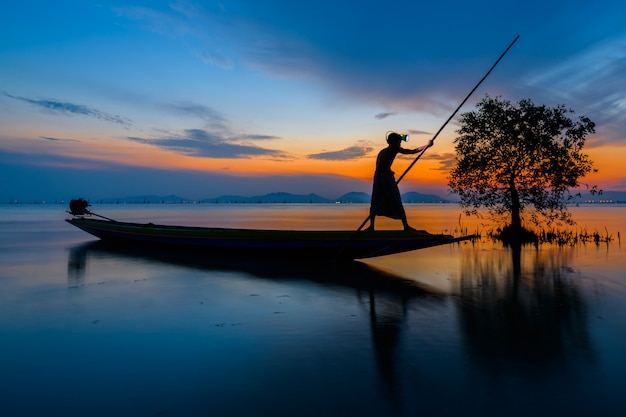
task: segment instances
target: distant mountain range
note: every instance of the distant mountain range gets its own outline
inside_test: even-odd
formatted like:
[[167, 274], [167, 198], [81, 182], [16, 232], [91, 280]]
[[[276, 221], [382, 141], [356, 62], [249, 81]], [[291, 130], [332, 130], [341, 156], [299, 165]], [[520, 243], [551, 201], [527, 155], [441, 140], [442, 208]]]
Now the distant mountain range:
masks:
[[[106, 203], [133, 204], [178, 204], [193, 203], [216, 204], [331, 204], [335, 203], [352, 204], [369, 204], [371, 198], [369, 194], [361, 192], [351, 192], [334, 199], [323, 197], [316, 194], [312, 194], [300, 195], [281, 192], [267, 194], [249, 197], [236, 195], [226, 195], [214, 198], [207, 198], [199, 200], [189, 199], [175, 195], [161, 196], [149, 195], [118, 198], [103, 199], [93, 202]], [[453, 202], [436, 195], [430, 194], [423, 194], [416, 192], [408, 192], [402, 195], [402, 199], [404, 203], [446, 203]]]
[[[371, 195], [363, 192], [350, 192], [336, 198], [323, 197], [313, 193], [304, 195], [280, 192], [254, 196], [225, 195], [213, 198], [208, 198], [197, 200], [174, 195], [161, 196], [155, 195], [145, 195], [109, 198], [89, 199], [91, 203], [106, 204], [231, 204], [333, 204], [337, 203], [346, 204], [370, 204]], [[593, 195], [588, 192], [581, 193], [575, 201], [581, 204], [626, 204], [626, 192], [614, 191], [605, 191], [600, 194]], [[424, 194], [417, 192], [402, 193], [402, 202], [407, 203], [458, 203], [458, 199], [453, 196], [446, 199], [436, 194]], [[8, 203], [20, 203], [17, 201], [12, 201]]]

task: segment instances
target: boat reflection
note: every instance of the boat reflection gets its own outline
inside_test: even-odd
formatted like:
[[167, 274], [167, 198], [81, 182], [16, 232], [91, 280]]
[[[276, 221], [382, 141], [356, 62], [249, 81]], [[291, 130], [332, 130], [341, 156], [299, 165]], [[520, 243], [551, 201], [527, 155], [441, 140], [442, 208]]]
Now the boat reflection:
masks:
[[305, 279], [317, 282], [344, 285], [360, 290], [381, 290], [390, 291], [413, 297], [432, 295], [429, 290], [416, 282], [358, 261], [331, 263], [322, 263], [318, 262], [304, 263], [301, 259], [291, 260], [287, 258], [281, 259], [265, 259], [257, 257], [213, 257], [187, 251], [151, 247], [145, 248], [135, 245], [124, 245], [119, 243], [98, 240], [76, 246], [70, 250], [68, 260], [68, 286], [79, 286], [84, 283], [87, 265], [90, 258], [113, 256], [118, 259], [141, 260], [209, 271], [226, 271], [247, 273], [259, 278], [274, 279]]

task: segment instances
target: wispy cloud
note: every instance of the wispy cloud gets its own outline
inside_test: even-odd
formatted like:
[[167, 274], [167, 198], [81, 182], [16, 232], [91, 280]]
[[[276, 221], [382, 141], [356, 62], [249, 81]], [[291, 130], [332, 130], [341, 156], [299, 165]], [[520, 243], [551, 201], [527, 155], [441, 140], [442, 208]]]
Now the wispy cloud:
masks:
[[128, 140], [151, 145], [178, 153], [184, 155], [197, 157], [216, 158], [248, 158], [260, 156], [267, 156], [277, 158], [286, 158], [285, 154], [277, 150], [269, 149], [247, 144], [242, 144], [238, 138], [226, 138], [218, 134], [199, 129], [188, 129], [182, 134], [175, 134], [154, 138], [128, 137]]
[[212, 14], [200, 5], [185, 1], [174, 1], [169, 3], [161, 11], [156, 8], [137, 6], [128, 6], [113, 8], [119, 16], [141, 23], [146, 30], [174, 39], [184, 39], [187, 46], [191, 47], [199, 58], [206, 64], [228, 70], [234, 68], [235, 64], [233, 58], [225, 51], [228, 47], [228, 41], [218, 33], [217, 27], [224, 27], [219, 20], [214, 18]]
[[380, 113], [374, 116], [376, 120], [382, 120], [387, 118], [396, 114], [395, 112], [382, 112], [384, 113]]
[[101, 111], [82, 104], [78, 104], [69, 102], [64, 102], [53, 99], [36, 99], [13, 95], [3, 91], [1, 95], [30, 104], [53, 114], [72, 115], [80, 115], [90, 117], [112, 123], [118, 124], [127, 128], [132, 127], [132, 121], [126, 118]]
[[410, 129], [408, 132], [409, 134], [414, 135], [432, 135], [432, 132], [424, 131], [420, 130]]
[[212, 51], [202, 51], [200, 54], [201, 60], [207, 64], [219, 67], [223, 69], [231, 69], [234, 67], [234, 63], [232, 59], [224, 54], [221, 50], [214, 50]]
[[561, 63], [527, 78], [527, 84], [540, 92], [542, 101], [550, 98], [553, 104], [563, 104], [574, 109], [577, 114], [583, 114], [591, 118], [598, 126], [605, 125], [611, 125], [620, 136], [626, 126], [626, 101], [624, 94], [626, 84], [624, 75], [626, 71], [626, 36], [617, 39], [608, 41], [573, 55]]
[[157, 10], [156, 8], [152, 8], [139, 6], [126, 6], [113, 8], [118, 15], [142, 23], [144, 28], [149, 31], [173, 37], [178, 37], [190, 34], [200, 35], [195, 32], [191, 25], [182, 18], [181, 14], [177, 13], [171, 14], [177, 10], [170, 7], [164, 11]]
[[434, 168], [433, 170], [444, 171], [449, 171], [454, 164], [456, 160], [456, 155], [453, 153], [444, 153], [442, 154], [425, 154], [423, 159], [434, 160], [438, 161], [440, 166], [438, 168]]
[[[112, 162], [36, 153], [31, 154], [6, 152], [0, 149], [0, 177], [12, 179], [4, 182], [0, 190], [0, 199], [7, 201], [15, 199], [21, 201], [52, 200], [64, 198], [68, 200], [82, 195], [96, 200], [131, 195], [143, 195], [147, 194], [164, 195], [175, 194], [194, 199], [214, 198], [226, 194], [257, 195], [279, 191], [294, 193], [314, 193], [331, 198], [335, 198], [349, 191], [366, 191], [371, 189], [369, 182], [338, 175], [263, 175], [243, 176], [236, 173], [199, 171], [186, 169], [178, 170], [130, 166]], [[55, 181], [48, 180], [55, 177]]]
[[363, 157], [367, 155], [373, 151], [373, 147], [366, 144], [361, 144], [353, 146], [341, 150], [335, 151], [331, 151], [313, 154], [309, 154], [307, 157], [311, 159], [326, 160], [345, 160], [358, 159]]
[[276, 136], [270, 135], [250, 134], [246, 134], [238, 136], [238, 139], [256, 141], [262, 141], [279, 139], [281, 138]]
[[49, 137], [41, 136], [38, 138], [49, 141], [69, 142], [80, 142], [79, 140], [73, 139], [69, 139], [61, 138]]
[[208, 123], [209, 126], [216, 129], [224, 129], [227, 121], [225, 117], [218, 111], [208, 106], [201, 104], [189, 102], [179, 102], [175, 103], [169, 103], [164, 106], [180, 114], [195, 117], [203, 120]]
[[[331, 89], [338, 94], [362, 102], [442, 116], [450, 112], [512, 37], [515, 29], [532, 25], [532, 32], [524, 35], [511, 54], [481, 89], [514, 94], [521, 98], [535, 92], [533, 82], [544, 81], [562, 91], [585, 91], [584, 97], [597, 114], [609, 118], [625, 114], [620, 94], [623, 89], [623, 24], [615, 22], [618, 14], [609, 8], [599, 9], [591, 4], [574, 8], [564, 8], [561, 1], [548, 5], [538, 0], [532, 0], [527, 8], [514, 16], [488, 2], [482, 4], [458, 3], [453, 11], [442, 2], [414, 5], [408, 4], [394, 8], [381, 8], [372, 3], [363, 4], [356, 12], [350, 2], [317, 1], [304, 7], [298, 3], [280, 2], [280, 10], [260, 2], [214, 3], [173, 0], [166, 5], [130, 6], [115, 9], [121, 17], [140, 23], [146, 30], [174, 39], [180, 39], [206, 63], [224, 68], [233, 68], [236, 61], [274, 76], [284, 76], [312, 80]], [[545, 43], [545, 39], [557, 31], [570, 31], [571, 23], [592, 12], [605, 27], [616, 26], [620, 38], [611, 45], [598, 45], [595, 25], [588, 25], [580, 29], [572, 40]], [[579, 62], [571, 62], [570, 57], [583, 47], [600, 51], [582, 56]], [[379, 21], [392, 21], [394, 30], [388, 30], [382, 25], [371, 25], [373, 15]], [[547, 72], [544, 80], [528, 74], [534, 68]], [[380, 120], [396, 115], [392, 110], [373, 116]], [[448, 26], [441, 27], [438, 16], [447, 15]], [[459, 32], [464, 34], [464, 46], [458, 46]], [[346, 8], [350, 8], [351, 18], [346, 20]], [[540, 20], [535, 13], [540, 8], [543, 13]], [[468, 12], [477, 18], [468, 22]], [[420, 24], [415, 26], [415, 16], [420, 16]], [[531, 67], [528, 56], [535, 56]], [[560, 51], [565, 43], [568, 51]]]

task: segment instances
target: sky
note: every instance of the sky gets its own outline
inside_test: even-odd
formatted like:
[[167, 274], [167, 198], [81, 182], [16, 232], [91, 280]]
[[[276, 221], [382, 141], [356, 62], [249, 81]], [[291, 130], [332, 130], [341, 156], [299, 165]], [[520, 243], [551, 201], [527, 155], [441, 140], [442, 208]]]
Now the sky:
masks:
[[[385, 145], [386, 132], [395, 131], [411, 135], [406, 147], [418, 147], [429, 141], [516, 36], [521, 37], [401, 182], [401, 190], [446, 195], [448, 170], [453, 162], [458, 114], [472, 110], [486, 95], [516, 102], [525, 98], [549, 106], [563, 105], [575, 111], [573, 117], [586, 116], [596, 123], [596, 132], [587, 138], [585, 150], [598, 170], [581, 181], [605, 190], [626, 191], [626, 171], [622, 168], [626, 147], [626, 7], [624, 1], [530, 0], [522, 3], [509, 1], [351, 1], [237, 0], [37, 1], [3, 2], [0, 29], [0, 202], [175, 194], [196, 200], [230, 194], [250, 196], [274, 192], [315, 193], [331, 199], [351, 191], [370, 192], [376, 154]], [[412, 162], [413, 158], [397, 158], [393, 168], [399, 175]]]

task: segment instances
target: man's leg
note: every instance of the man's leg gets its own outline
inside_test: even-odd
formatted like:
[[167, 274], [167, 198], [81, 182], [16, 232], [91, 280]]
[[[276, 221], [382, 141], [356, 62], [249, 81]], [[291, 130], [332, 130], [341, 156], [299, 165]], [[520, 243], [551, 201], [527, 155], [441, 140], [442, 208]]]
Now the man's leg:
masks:
[[401, 219], [403, 226], [405, 231], [416, 231], [416, 229], [412, 228], [408, 223], [406, 215], [404, 215]]

